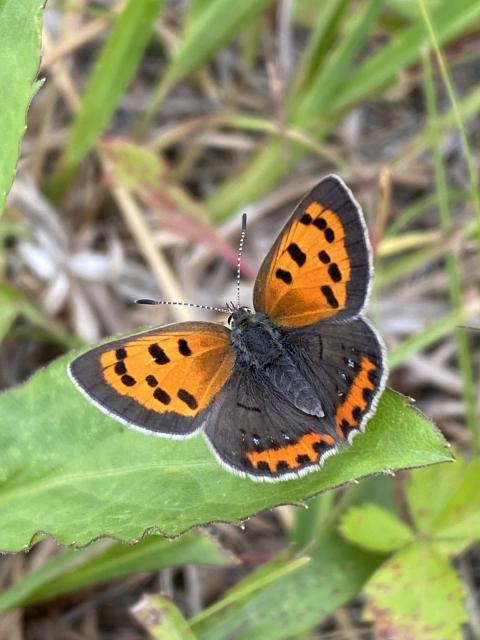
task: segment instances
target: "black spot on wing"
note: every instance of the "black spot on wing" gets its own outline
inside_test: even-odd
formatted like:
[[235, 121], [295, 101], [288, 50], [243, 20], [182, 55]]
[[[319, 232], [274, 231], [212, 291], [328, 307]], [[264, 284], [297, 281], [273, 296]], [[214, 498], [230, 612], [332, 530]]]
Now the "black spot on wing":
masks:
[[240, 402], [238, 402], [236, 403], [239, 408], [241, 408], [247, 410], [247, 411], [260, 412], [260, 410], [258, 407], [254, 406], [248, 406]]
[[312, 220], [312, 218], [310, 214], [306, 213], [299, 219], [300, 223], [304, 225], [308, 225], [311, 224]]
[[333, 308], [337, 308], [339, 307], [339, 303], [335, 296], [334, 292], [333, 291], [329, 285], [323, 285], [320, 289], [326, 300], [328, 305]]
[[171, 402], [171, 398], [169, 394], [165, 391], [159, 387], [158, 387], [154, 390], [153, 394], [154, 398], [160, 402], [165, 405], [167, 405]]
[[182, 338], [178, 340], [178, 349], [180, 354], [186, 357], [187, 357], [193, 354], [188, 344], [188, 342], [184, 339]]
[[324, 234], [325, 238], [328, 243], [332, 243], [334, 241], [335, 237], [335, 236], [333, 229], [329, 228], [329, 227], [325, 229]]
[[326, 251], [323, 250], [318, 253], [318, 257], [321, 263], [326, 264], [330, 263], [331, 259], [329, 255]]
[[335, 263], [331, 263], [328, 268], [328, 272], [330, 277], [333, 282], [340, 282], [342, 278], [342, 275], [340, 270], [337, 264]]
[[148, 347], [149, 354], [154, 358], [156, 364], [162, 365], [166, 364], [170, 362], [170, 360], [163, 349], [158, 344], [154, 343]]
[[126, 386], [131, 387], [135, 385], [136, 384], [136, 380], [132, 376], [128, 374], [124, 374], [120, 379], [122, 383]]
[[313, 225], [320, 230], [325, 230], [327, 226], [327, 223], [325, 219], [320, 217], [319, 217], [314, 220]]
[[145, 380], [149, 386], [154, 388], [155, 387], [158, 385], [158, 382], [155, 376], [151, 375], [147, 375], [145, 379]]
[[296, 243], [291, 243], [287, 248], [288, 253], [292, 259], [297, 265], [297, 266], [301, 267], [305, 264], [306, 260], [306, 255], [300, 248]]
[[115, 362], [114, 370], [117, 375], [121, 376], [127, 373], [125, 362], [122, 360]]
[[312, 463], [311, 462], [310, 458], [308, 455], [304, 454], [299, 454], [301, 455], [297, 455], [296, 460], [300, 466], [301, 465]]
[[177, 393], [177, 397], [183, 402], [191, 409], [193, 410], [197, 408], [198, 407], [198, 403], [195, 397], [189, 393], [189, 392], [184, 389], [180, 389]]
[[117, 360], [122, 360], [126, 358], [127, 357], [127, 353], [126, 349], [124, 347], [116, 349], [115, 354]]
[[282, 281], [286, 284], [291, 284], [292, 282], [292, 277], [291, 273], [287, 271], [280, 268], [278, 268], [275, 274], [276, 278]]

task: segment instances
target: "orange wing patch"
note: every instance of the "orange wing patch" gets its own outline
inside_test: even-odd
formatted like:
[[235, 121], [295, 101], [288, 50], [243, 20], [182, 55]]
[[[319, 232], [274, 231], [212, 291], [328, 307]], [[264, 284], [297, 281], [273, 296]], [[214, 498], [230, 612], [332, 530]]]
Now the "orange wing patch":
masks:
[[104, 380], [117, 393], [131, 398], [147, 409], [162, 414], [173, 412], [186, 417], [193, 417], [206, 408], [225, 383], [231, 373], [234, 362], [234, 355], [229, 342], [229, 332], [189, 331], [175, 331], [143, 334], [132, 338], [121, 346], [101, 354], [100, 361]]
[[327, 444], [327, 448], [334, 446], [335, 442], [334, 438], [329, 435], [312, 432], [305, 434], [295, 443], [278, 448], [267, 449], [260, 452], [252, 451], [246, 453], [246, 458], [255, 469], [267, 471], [274, 474], [278, 472], [290, 470], [294, 471], [308, 464], [314, 464], [319, 460], [322, 450]]
[[335, 419], [336, 429], [338, 434], [341, 438], [345, 438], [344, 429], [358, 428], [361, 418], [370, 406], [371, 398], [376, 386], [371, 377], [373, 373], [377, 368], [375, 364], [366, 356], [362, 356], [360, 362], [359, 370], [353, 380], [351, 388], [344, 401], [336, 410]]
[[265, 283], [262, 287], [262, 307], [280, 324], [286, 326], [300, 326], [313, 323], [336, 314], [346, 307], [347, 291], [347, 284], [350, 280], [351, 266], [349, 255], [345, 243], [345, 231], [340, 218], [335, 212], [322, 206], [321, 202], [313, 201], [305, 208], [303, 215], [293, 222], [278, 244], [274, 255], [270, 261]]

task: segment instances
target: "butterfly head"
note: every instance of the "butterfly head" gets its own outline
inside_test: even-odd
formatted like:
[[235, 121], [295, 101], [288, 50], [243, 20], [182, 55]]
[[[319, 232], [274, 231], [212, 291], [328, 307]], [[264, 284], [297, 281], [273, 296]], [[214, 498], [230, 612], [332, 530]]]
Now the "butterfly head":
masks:
[[228, 319], [228, 324], [234, 329], [241, 326], [246, 324], [252, 315], [252, 311], [247, 307], [243, 306], [243, 307], [234, 308]]

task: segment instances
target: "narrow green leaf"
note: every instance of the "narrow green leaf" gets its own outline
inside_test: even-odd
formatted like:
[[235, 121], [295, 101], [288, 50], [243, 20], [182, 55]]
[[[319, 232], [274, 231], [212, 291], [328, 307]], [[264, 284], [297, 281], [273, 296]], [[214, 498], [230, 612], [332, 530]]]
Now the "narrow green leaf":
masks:
[[137, 539], [148, 527], [157, 528], [164, 534], [174, 536], [193, 526], [217, 520], [236, 521], [275, 505], [293, 502], [364, 476], [392, 469], [427, 465], [452, 459], [442, 437], [428, 421], [407, 405], [404, 398], [391, 392], [385, 393], [365, 435], [357, 437], [352, 446], [327, 460], [323, 469], [300, 479], [272, 484], [254, 482], [248, 478], [240, 478], [222, 469], [211, 453], [202, 435], [183, 441], [152, 437], [127, 428], [99, 411], [73, 386], [66, 372], [68, 358], [62, 358], [36, 375], [24, 386], [0, 396], [2, 427], [0, 431], [0, 512], [9, 525], [0, 529], [0, 550], [16, 550], [28, 544], [38, 531], [46, 532], [64, 543], [84, 544], [101, 535], [112, 535], [124, 540]]
[[249, 600], [265, 588], [309, 563], [309, 558], [303, 556], [289, 559], [283, 555], [266, 565], [262, 566], [259, 570], [248, 575], [231, 589], [218, 601], [198, 614], [195, 618], [194, 626], [202, 628], [205, 620], [208, 620], [207, 625], [210, 624], [212, 617], [222, 616], [225, 610]]
[[118, 17], [91, 73], [87, 84], [80, 111], [75, 119], [65, 153], [64, 161], [66, 166], [67, 177], [81, 161], [98, 139], [109, 122], [125, 91], [133, 78], [144, 51], [151, 37], [155, 18], [164, 4], [164, 0], [129, 0], [123, 11]]
[[187, 620], [184, 617], [180, 610], [166, 597], [155, 595], [144, 595], [141, 601], [137, 604], [133, 610], [134, 616], [147, 631], [153, 640], [195, 640], [196, 637], [192, 631]]
[[[410, 27], [402, 31], [387, 44], [375, 53], [362, 65], [352, 73], [348, 80], [343, 83], [344, 90], [338, 93], [331, 105], [331, 110], [342, 110], [359, 101], [393, 80], [399, 71], [419, 60], [423, 51], [432, 47], [424, 28], [423, 22], [419, 19]], [[457, 0], [454, 4], [448, 0], [443, 0], [432, 11], [432, 20], [435, 26], [438, 43], [443, 44], [466, 29], [470, 28], [480, 16], [480, 5], [477, 0]]]
[[438, 320], [430, 324], [423, 330], [418, 333], [413, 335], [397, 345], [391, 351], [388, 358], [390, 368], [395, 368], [405, 361], [409, 356], [418, 352], [430, 346], [452, 331], [471, 317], [478, 313], [478, 306], [472, 306], [465, 309], [455, 310], [447, 314]]
[[228, 0], [210, 0], [197, 7], [195, 14], [188, 23], [186, 31], [183, 35], [181, 47], [173, 59], [170, 73], [177, 79], [196, 70], [207, 62], [222, 48], [249, 24], [255, 21], [259, 15], [263, 13], [274, 0], [244, 0], [235, 4]]
[[465, 603], [465, 595], [463, 587], [457, 575], [446, 560], [427, 544], [416, 543], [409, 546], [396, 554], [381, 567], [367, 584], [365, 591], [368, 599], [365, 612], [367, 619], [372, 620], [377, 637], [386, 637], [390, 640], [404, 640], [410, 638], [417, 640], [437, 640], [441, 639], [460, 640], [464, 637], [460, 628], [468, 619]]
[[44, 601], [65, 593], [141, 572], [155, 571], [168, 566], [191, 564], [226, 565], [231, 561], [228, 555], [212, 540], [197, 533], [189, 533], [174, 540], [170, 540], [152, 535], [136, 544], [126, 545], [119, 543], [103, 542], [93, 544], [84, 549], [64, 551], [50, 559], [37, 570], [26, 576], [0, 595], [0, 614], [10, 609]]
[[[325, 533], [318, 540], [311, 554], [311, 562], [273, 581], [249, 597], [237, 601], [230, 608], [222, 608], [218, 614], [205, 618], [204, 614], [192, 619], [191, 624], [198, 637], [204, 640], [249, 640], [256, 637], [265, 640], [279, 640], [295, 638], [315, 627], [340, 606], [359, 593], [367, 579], [378, 566], [379, 558], [349, 545], [334, 533]], [[247, 579], [260, 579], [268, 567], [263, 567]]]
[[304, 91], [315, 79], [322, 67], [330, 49], [332, 48], [344, 15], [350, 3], [350, 0], [327, 0], [323, 3], [322, 10], [315, 12], [315, 22], [305, 52], [297, 70], [295, 81], [295, 91]]
[[351, 71], [356, 55], [369, 37], [383, 3], [382, 0], [369, 0], [361, 8], [353, 26], [340, 43], [330, 54], [325, 65], [312, 82], [310, 89], [302, 94], [300, 100], [291, 113], [291, 121], [298, 125], [303, 124], [307, 129], [314, 122], [325, 117], [325, 113], [330, 113], [332, 100], [343, 90], [344, 77]]
[[[435, 170], [435, 178], [441, 227], [446, 237], [454, 230], [452, 214], [449, 205], [448, 197], [447, 168], [442, 147], [442, 142], [438, 128], [439, 122], [432, 65], [429, 57], [425, 54], [423, 67], [425, 94], [428, 114], [434, 134], [432, 138], [432, 147]], [[457, 128], [461, 139], [466, 162], [470, 175], [470, 184], [471, 198], [477, 220], [477, 236], [480, 245], [480, 202], [478, 198], [478, 185], [476, 164], [468, 143], [465, 126], [445, 62], [437, 43], [435, 29], [425, 2], [419, 0], [419, 5], [429, 33], [452, 105], [452, 110], [456, 117]], [[480, 453], [480, 441], [479, 420], [477, 416], [477, 391], [475, 381], [474, 367], [471, 354], [470, 338], [466, 330], [458, 326], [455, 331], [458, 366], [462, 380], [466, 422], [470, 432], [472, 448], [475, 453]], [[449, 286], [450, 303], [453, 310], [459, 312], [463, 306], [461, 266], [454, 251], [448, 251], [446, 258], [446, 268]]]
[[42, 83], [34, 82], [39, 65], [43, 6], [46, 0], [3, 0], [0, 4], [0, 95], [1, 99], [0, 120], [0, 137], [1, 141], [0, 160], [0, 214], [3, 212], [6, 196], [12, 184], [19, 153], [20, 142], [26, 127], [26, 115], [31, 99]]
[[340, 530], [343, 536], [349, 541], [366, 549], [383, 553], [396, 550], [403, 547], [414, 539], [414, 535], [410, 528], [392, 513], [374, 504], [365, 504], [353, 508], [348, 511], [341, 521]]
[[70, 551], [58, 554], [52, 557], [48, 560], [40, 568], [24, 577], [5, 590], [0, 595], [0, 615], [11, 609], [23, 606], [34, 597], [37, 592], [50, 583], [54, 583], [58, 577], [75, 571], [84, 562], [88, 562], [89, 559], [100, 554], [106, 543], [94, 543], [85, 549], [78, 551]]
[[182, 37], [179, 49], [176, 53], [159, 86], [152, 102], [148, 110], [146, 121], [148, 122], [161, 101], [179, 79], [194, 72], [207, 62], [223, 47], [251, 23], [271, 4], [274, 0], [243, 0], [239, 2], [233, 2], [229, 0], [211, 0], [208, 2], [194, 3], [192, 13], [187, 22], [187, 27]]

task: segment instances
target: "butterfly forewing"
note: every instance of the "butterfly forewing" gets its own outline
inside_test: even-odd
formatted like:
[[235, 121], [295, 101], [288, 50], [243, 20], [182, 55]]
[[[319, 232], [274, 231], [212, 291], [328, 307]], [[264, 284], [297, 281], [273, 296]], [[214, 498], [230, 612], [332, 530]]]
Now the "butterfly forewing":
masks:
[[220, 325], [204, 322], [193, 322], [172, 325], [105, 344], [82, 355], [71, 363], [70, 372], [73, 379], [82, 390], [105, 411], [118, 417], [128, 424], [149, 431], [177, 436], [188, 434], [196, 430], [199, 424], [197, 418], [210, 404], [231, 374], [234, 361], [234, 354], [230, 344], [230, 331]]
[[263, 262], [255, 284], [254, 295], [255, 310], [265, 312], [278, 324], [290, 327], [305, 326], [326, 318], [354, 317], [361, 311], [366, 301], [371, 275], [370, 249], [362, 213], [350, 191], [337, 176], [329, 176], [317, 184], [298, 206]]

